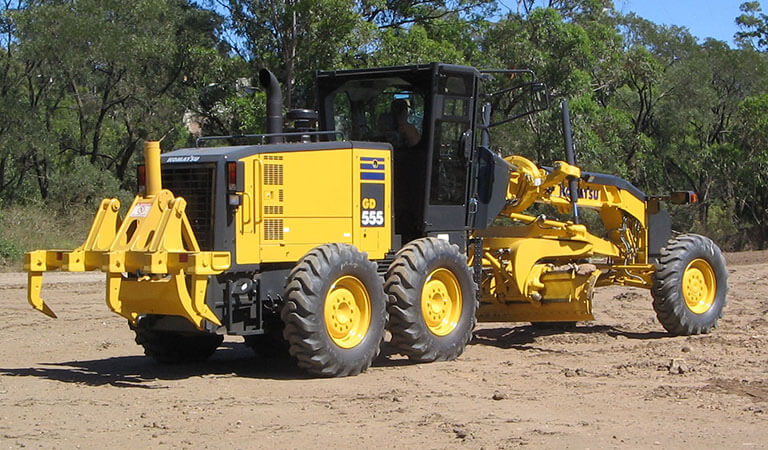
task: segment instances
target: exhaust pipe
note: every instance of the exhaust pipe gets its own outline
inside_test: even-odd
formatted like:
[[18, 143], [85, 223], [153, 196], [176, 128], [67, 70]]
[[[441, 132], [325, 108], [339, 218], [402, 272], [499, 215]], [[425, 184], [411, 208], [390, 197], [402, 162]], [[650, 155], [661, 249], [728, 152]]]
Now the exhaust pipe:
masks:
[[146, 141], [144, 147], [146, 183], [146, 197], [153, 197], [159, 194], [162, 189], [161, 173], [160, 142], [158, 141]]
[[[282, 100], [282, 95], [279, 83], [273, 73], [266, 69], [259, 70], [259, 79], [260, 83], [267, 93], [267, 117], [266, 128], [268, 134], [283, 133]], [[268, 139], [268, 143], [278, 143], [282, 142], [282, 137], [273, 136]]]

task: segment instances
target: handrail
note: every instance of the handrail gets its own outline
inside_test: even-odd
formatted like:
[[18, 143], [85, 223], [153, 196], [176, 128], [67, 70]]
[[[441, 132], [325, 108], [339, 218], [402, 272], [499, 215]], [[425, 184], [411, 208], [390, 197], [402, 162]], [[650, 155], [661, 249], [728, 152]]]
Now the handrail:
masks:
[[507, 74], [528, 73], [532, 75], [535, 80], [536, 76], [535, 72], [530, 69], [480, 69], [479, 71], [480, 73], [495, 74]]
[[307, 131], [305, 132], [286, 132], [278, 133], [256, 134], [226, 135], [228, 136], [205, 136], [197, 138], [195, 142], [195, 147], [200, 147], [201, 142], [216, 140], [239, 139], [260, 139], [260, 144], [263, 145], [268, 138], [277, 137], [291, 137], [314, 136], [321, 137], [319, 136], [340, 137], [341, 141], [345, 140], [345, 136], [343, 132], [339, 131]]

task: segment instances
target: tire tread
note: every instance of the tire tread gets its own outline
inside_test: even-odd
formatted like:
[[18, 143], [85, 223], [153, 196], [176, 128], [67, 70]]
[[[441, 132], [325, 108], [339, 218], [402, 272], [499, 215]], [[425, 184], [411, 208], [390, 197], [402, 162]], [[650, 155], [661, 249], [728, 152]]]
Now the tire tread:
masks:
[[[684, 234], [672, 238], [662, 250], [659, 260], [660, 266], [654, 274], [651, 292], [653, 299], [653, 307], [661, 324], [672, 335], [695, 335], [708, 333], [717, 326], [717, 322], [722, 316], [722, 312], [727, 302], [727, 272], [724, 259], [718, 247], [709, 239], [703, 236], [692, 234]], [[712, 267], [715, 273], [718, 290], [713, 307], [717, 309], [713, 316], [705, 320], [689, 311], [682, 295], [681, 287], [683, 272], [690, 261], [698, 257], [705, 257]]]
[[144, 329], [134, 329], [136, 335], [135, 342], [143, 347], [145, 355], [163, 364], [179, 364], [201, 362], [209, 358], [223, 341], [223, 335], [204, 333], [195, 334], [166, 331], [160, 331]]
[[[378, 296], [382, 305], [383, 324], [387, 322], [384, 293], [376, 271], [376, 263], [369, 261], [366, 255], [350, 245], [334, 243], [317, 247], [306, 254], [297, 264], [289, 275], [285, 292], [286, 301], [280, 314], [285, 325], [283, 335], [289, 346], [289, 352], [295, 359], [299, 367], [319, 376], [334, 377], [356, 375], [366, 370], [378, 354], [384, 336], [382, 324], [381, 330], [374, 329], [377, 320], [373, 315], [377, 314], [375, 303]], [[365, 268], [378, 281], [374, 287], [366, 283], [371, 299], [371, 328], [368, 333], [380, 333], [375, 342], [368, 343], [363, 356], [354, 361], [333, 357], [334, 348], [325, 328], [323, 313], [324, 297], [324, 284], [335, 266], [347, 262], [351, 262]]]
[[[388, 328], [392, 335], [391, 345], [400, 353], [415, 361], [451, 360], [461, 355], [472, 336], [472, 332], [476, 324], [475, 312], [478, 306], [478, 301], [475, 294], [477, 287], [466, 264], [466, 260], [459, 251], [458, 247], [440, 239], [430, 237], [415, 240], [401, 249], [388, 269], [384, 289], [390, 298], [388, 307], [390, 319]], [[422, 278], [427, 276], [427, 267], [437, 258], [448, 258], [459, 262], [458, 266], [467, 271], [459, 279], [463, 278], [468, 284], [470, 295], [464, 295], [464, 302], [471, 302], [471, 316], [469, 323], [459, 324], [458, 335], [442, 337], [453, 340], [447, 351], [445, 346], [437, 345], [436, 337], [430, 333], [423, 321], [420, 305]], [[464, 294], [468, 291], [462, 288]]]

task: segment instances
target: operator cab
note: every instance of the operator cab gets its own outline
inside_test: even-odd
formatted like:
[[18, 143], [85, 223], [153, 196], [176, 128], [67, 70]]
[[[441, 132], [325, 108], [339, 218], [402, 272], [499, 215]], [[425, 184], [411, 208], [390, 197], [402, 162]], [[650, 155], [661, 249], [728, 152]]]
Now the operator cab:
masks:
[[427, 235], [448, 235], [451, 241], [463, 247], [466, 231], [471, 224], [468, 205], [473, 190], [469, 183], [474, 155], [474, 136], [477, 92], [480, 72], [475, 68], [434, 63], [432, 64], [357, 70], [319, 72], [317, 77], [320, 128], [324, 130], [342, 132], [347, 139], [358, 141], [387, 142], [393, 147], [395, 232], [406, 242]]

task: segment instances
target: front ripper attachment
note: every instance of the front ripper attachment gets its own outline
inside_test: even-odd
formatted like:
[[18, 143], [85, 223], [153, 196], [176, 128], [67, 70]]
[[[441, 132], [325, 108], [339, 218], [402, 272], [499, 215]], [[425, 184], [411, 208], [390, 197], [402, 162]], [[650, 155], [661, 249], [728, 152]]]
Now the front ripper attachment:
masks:
[[208, 277], [221, 273], [231, 266], [230, 252], [201, 251], [185, 212], [186, 202], [183, 198], [176, 198], [170, 191], [161, 189], [160, 176], [159, 143], [147, 142], [145, 149], [148, 180], [146, 193], [135, 197], [124, 221], [119, 218], [120, 201], [116, 199], [102, 200], [85, 242], [74, 250], [36, 250], [26, 254], [24, 268], [28, 273], [28, 300], [33, 308], [55, 319], [55, 313], [46, 305], [41, 296], [43, 272], [57, 270], [73, 272], [100, 270], [106, 272], [106, 301], [111, 310], [127, 319], [135, 326], [139, 315], [150, 314], [176, 315], [186, 318], [199, 329], [203, 329], [204, 319], [221, 327], [221, 322], [205, 302]]

